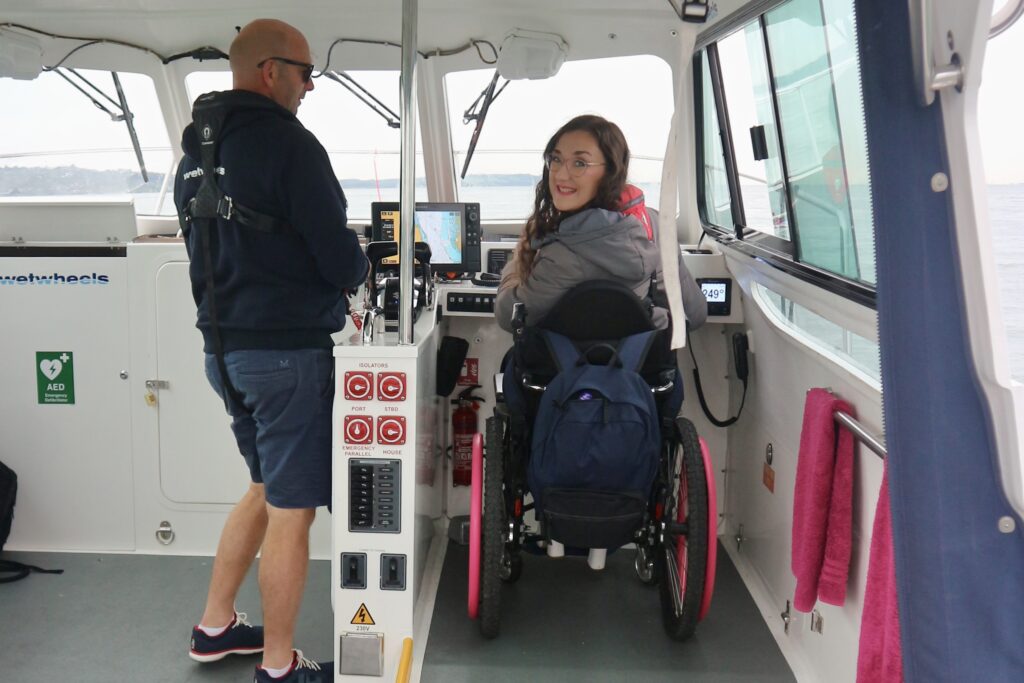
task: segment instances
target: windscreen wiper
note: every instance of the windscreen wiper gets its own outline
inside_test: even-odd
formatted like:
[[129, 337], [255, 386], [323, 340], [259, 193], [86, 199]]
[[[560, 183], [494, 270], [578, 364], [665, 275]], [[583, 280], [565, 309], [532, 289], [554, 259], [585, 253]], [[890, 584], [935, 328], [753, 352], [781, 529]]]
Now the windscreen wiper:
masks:
[[400, 128], [400, 117], [365, 88], [346, 73], [332, 70], [322, 72], [322, 75], [339, 84], [348, 90], [373, 111], [383, 118], [391, 128]]
[[120, 107], [122, 111], [121, 120], [125, 120], [137, 159], [139, 163], [140, 170], [144, 184], [149, 182], [148, 174], [146, 168], [141, 148], [133, 121], [134, 115], [130, 110], [118, 76], [117, 72], [111, 72], [120, 103]]
[[[507, 81], [495, 92], [499, 77], [499, 73], [496, 69], [493, 77], [487, 86], [464, 113], [463, 122], [467, 124], [475, 119], [476, 124], [467, 152], [460, 178], [464, 180], [476, 147], [478, 140], [491, 105], [511, 81]], [[479, 105], [479, 111], [475, 111]]]
[[[112, 121], [122, 121], [126, 122], [135, 153], [138, 161], [143, 182], [147, 184], [149, 180], [142, 153], [133, 121], [134, 116], [128, 108], [128, 104], [116, 72], [111, 72], [119, 101], [116, 101], [98, 87], [72, 68], [64, 67], [56, 67], [50, 70], [62, 77], [76, 89], [84, 95], [99, 109], [109, 115]], [[95, 97], [93, 93], [97, 94], [120, 110], [120, 114], [108, 108], [105, 104]], [[70, 77], [68, 73], [74, 76], [92, 90], [92, 94]]]

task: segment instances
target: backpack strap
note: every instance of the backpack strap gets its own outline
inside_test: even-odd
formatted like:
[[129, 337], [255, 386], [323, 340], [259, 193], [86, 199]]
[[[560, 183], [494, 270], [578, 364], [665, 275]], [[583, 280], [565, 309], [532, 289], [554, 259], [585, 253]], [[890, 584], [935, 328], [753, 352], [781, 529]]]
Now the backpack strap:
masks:
[[639, 373], [644, 363], [655, 337], [657, 330], [650, 330], [625, 337], [620, 341], [617, 351], [619, 357], [624, 367]]
[[234, 222], [243, 227], [266, 233], [284, 232], [290, 230], [290, 225], [281, 219], [256, 211], [236, 202], [222, 191], [217, 182], [217, 156], [222, 131], [228, 117], [235, 108], [276, 109], [278, 105], [264, 97], [244, 92], [229, 91], [205, 93], [195, 100], [193, 111], [193, 126], [199, 141], [202, 178], [199, 189], [184, 210], [185, 221], [189, 222], [199, 219], [215, 220], [219, 218]]
[[273, 101], [259, 95], [242, 91], [209, 92], [197, 98], [193, 107], [193, 126], [199, 141], [202, 181], [195, 195], [187, 205], [179, 218], [183, 231], [188, 223], [196, 227], [203, 261], [208, 314], [215, 358], [224, 390], [222, 397], [229, 412], [231, 402], [247, 414], [251, 414], [228, 375], [219, 323], [215, 281], [213, 271], [213, 248], [212, 241], [219, 219], [232, 222], [242, 227], [265, 233], [277, 233], [291, 230], [290, 225], [281, 219], [255, 211], [236, 202], [222, 191], [217, 181], [216, 165], [220, 139], [226, 120], [234, 109], [241, 108], [270, 110], [280, 108]]
[[550, 354], [555, 361], [559, 372], [562, 372], [574, 366], [580, 357], [580, 354], [573, 342], [565, 336], [549, 330], [542, 329], [541, 332]]
[[33, 565], [25, 564], [11, 560], [0, 560], [0, 584], [14, 582], [26, 578], [30, 573], [35, 572], [49, 574], [64, 574], [64, 569], [44, 569]]

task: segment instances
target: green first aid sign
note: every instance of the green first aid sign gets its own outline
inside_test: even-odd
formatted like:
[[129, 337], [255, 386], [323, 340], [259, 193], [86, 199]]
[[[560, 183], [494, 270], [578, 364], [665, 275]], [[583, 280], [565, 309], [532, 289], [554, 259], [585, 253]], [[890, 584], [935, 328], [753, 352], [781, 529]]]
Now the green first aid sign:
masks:
[[75, 404], [73, 352], [36, 352], [36, 372], [39, 404]]

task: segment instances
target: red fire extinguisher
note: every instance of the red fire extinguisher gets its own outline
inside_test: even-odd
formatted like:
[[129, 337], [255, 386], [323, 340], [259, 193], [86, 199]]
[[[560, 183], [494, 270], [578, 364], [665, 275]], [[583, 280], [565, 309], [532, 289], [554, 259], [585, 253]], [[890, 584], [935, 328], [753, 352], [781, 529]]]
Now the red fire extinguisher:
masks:
[[477, 411], [480, 406], [475, 402], [485, 400], [470, 393], [475, 389], [480, 388], [480, 385], [471, 385], [461, 392], [456, 399], [452, 400], [452, 404], [459, 406], [452, 412], [453, 442], [453, 485], [458, 486], [467, 486], [471, 485], [472, 463], [472, 440], [478, 429]]

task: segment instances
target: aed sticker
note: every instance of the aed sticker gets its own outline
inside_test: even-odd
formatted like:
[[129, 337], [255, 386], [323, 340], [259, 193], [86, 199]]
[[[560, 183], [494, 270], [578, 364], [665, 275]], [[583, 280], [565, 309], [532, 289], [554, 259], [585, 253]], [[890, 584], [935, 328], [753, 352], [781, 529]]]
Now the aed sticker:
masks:
[[774, 484], [775, 474], [773, 469], [769, 464], [765, 463], [763, 466], [763, 476], [762, 480], [765, 487], [772, 493], [774, 493]]
[[350, 623], [356, 625], [375, 625], [375, 622], [365, 604], [366, 603], [361, 603]]
[[37, 392], [39, 404], [75, 404], [73, 352], [36, 352], [36, 360]]

